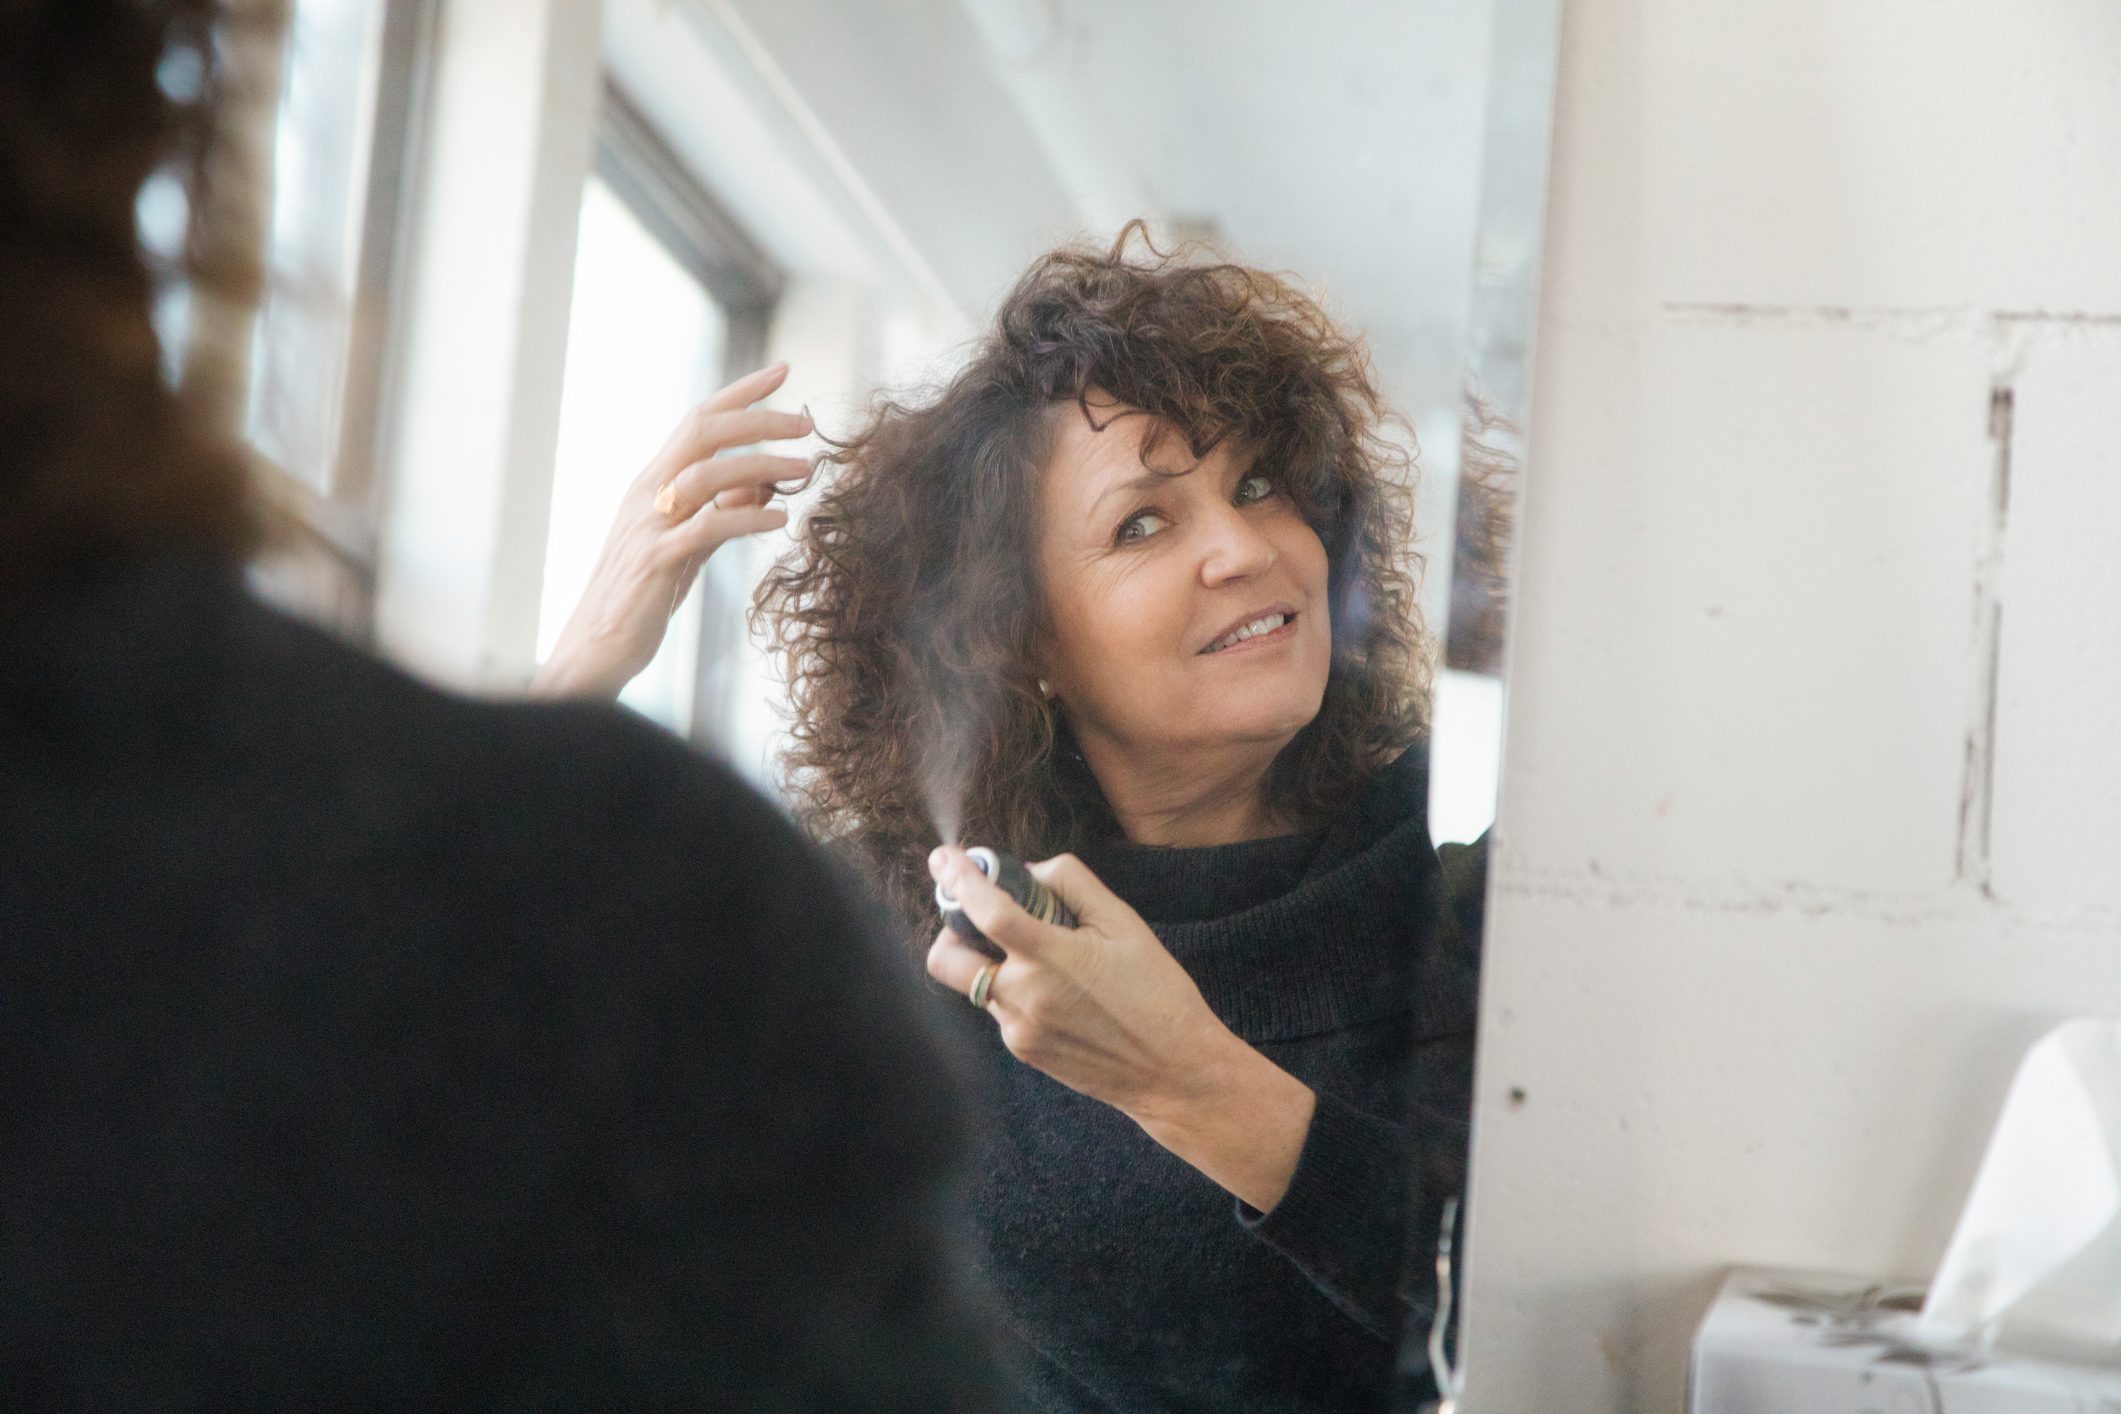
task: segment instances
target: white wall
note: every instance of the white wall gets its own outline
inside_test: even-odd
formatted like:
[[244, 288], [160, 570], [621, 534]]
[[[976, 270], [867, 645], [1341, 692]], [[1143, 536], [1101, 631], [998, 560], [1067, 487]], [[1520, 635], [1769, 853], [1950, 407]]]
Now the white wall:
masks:
[[1924, 1277], [1939, 1258], [2020, 1050], [2057, 1018], [2121, 1010], [2121, 456], [2121, 9], [2108, 0], [1794, 0], [1741, 7], [1684, 0], [1570, 0], [1566, 11], [1498, 859], [1490, 919], [1468, 1269], [1468, 1407], [1480, 1414], [1660, 1413], [1682, 1408], [1688, 1342], [1723, 1266], [1759, 1262]]

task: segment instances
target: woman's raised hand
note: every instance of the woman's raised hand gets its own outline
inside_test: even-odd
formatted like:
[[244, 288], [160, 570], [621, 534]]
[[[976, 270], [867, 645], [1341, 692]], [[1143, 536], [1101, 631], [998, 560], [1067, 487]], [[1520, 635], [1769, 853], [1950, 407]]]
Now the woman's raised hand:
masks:
[[1139, 915], [1070, 854], [1027, 866], [1078, 915], [1079, 927], [1065, 929], [1034, 919], [981, 872], [961, 849], [944, 847], [929, 855], [930, 869], [980, 931], [1006, 954], [998, 965], [946, 926], [935, 940], [926, 959], [929, 974], [960, 993], [971, 993], [983, 966], [996, 965], [982, 997], [1012, 1055], [1061, 1083], [1124, 1111], [1162, 1145], [1259, 1210], [1274, 1207], [1287, 1188], [1311, 1121], [1316, 1098], [1309, 1088], [1237, 1037], [1211, 1010], [1196, 985]]
[[752, 406], [782, 386], [789, 368], [781, 362], [736, 381], [690, 411], [624, 494], [584, 593], [530, 687], [536, 695], [613, 697], [655, 657], [671, 615], [708, 556], [733, 537], [781, 528], [788, 520], [786, 509], [772, 503], [775, 493], [801, 490], [814, 470], [807, 459], [756, 452], [729, 453], [729, 448], [806, 436], [814, 429], [808, 413], [787, 413]]

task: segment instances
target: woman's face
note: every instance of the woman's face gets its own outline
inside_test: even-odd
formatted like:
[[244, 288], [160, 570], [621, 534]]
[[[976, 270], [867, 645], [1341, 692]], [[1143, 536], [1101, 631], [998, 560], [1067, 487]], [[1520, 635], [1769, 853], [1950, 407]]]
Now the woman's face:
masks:
[[1041, 490], [1040, 572], [1054, 633], [1040, 666], [1080, 738], [1100, 737], [1129, 753], [1259, 743], [1277, 750], [1316, 716], [1322, 704], [1332, 653], [1325, 547], [1267, 468], [1254, 469], [1251, 452], [1226, 441], [1197, 463], [1176, 434], [1142, 447], [1143, 418], [1092, 403], [1104, 430], [1095, 430], [1072, 404], [1056, 410], [1057, 436]]

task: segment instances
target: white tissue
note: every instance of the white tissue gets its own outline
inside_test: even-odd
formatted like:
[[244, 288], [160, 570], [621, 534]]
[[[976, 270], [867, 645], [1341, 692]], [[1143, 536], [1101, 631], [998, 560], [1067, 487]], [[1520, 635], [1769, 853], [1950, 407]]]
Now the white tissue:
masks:
[[1922, 1310], [1917, 1333], [1924, 1342], [1946, 1345], [1993, 1338], [2022, 1348], [2097, 1355], [2121, 1344], [2121, 1022], [2080, 1018], [2058, 1027], [2034, 1044], [2021, 1064], [1960, 1219]]

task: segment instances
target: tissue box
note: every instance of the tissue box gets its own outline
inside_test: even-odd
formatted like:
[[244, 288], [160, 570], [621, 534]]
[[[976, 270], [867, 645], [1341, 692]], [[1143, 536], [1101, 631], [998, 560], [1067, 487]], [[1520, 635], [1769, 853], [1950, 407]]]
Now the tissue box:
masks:
[[1930, 1351], [1912, 1339], [1924, 1288], [1829, 1274], [1743, 1269], [1732, 1272], [1696, 1335], [1690, 1378], [1689, 1414], [2078, 1414], [2121, 1409], [2121, 1368], [1991, 1353]]

